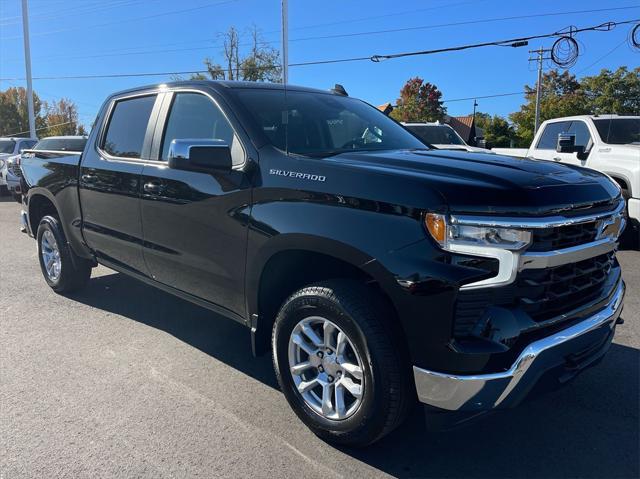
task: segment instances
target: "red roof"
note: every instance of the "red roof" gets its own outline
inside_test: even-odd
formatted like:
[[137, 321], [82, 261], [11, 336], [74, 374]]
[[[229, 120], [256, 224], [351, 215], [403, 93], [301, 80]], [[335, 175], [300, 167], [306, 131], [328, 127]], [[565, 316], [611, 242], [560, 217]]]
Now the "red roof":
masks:
[[470, 116], [452, 117], [449, 118], [448, 123], [465, 141], [470, 141], [471, 132], [474, 123], [474, 119], [472, 115], [468, 115]]

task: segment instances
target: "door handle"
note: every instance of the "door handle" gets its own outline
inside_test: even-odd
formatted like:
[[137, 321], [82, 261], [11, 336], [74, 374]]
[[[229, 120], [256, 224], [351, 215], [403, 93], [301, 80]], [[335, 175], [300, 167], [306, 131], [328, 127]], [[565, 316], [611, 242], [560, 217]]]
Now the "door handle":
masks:
[[553, 160], [556, 161], [560, 161], [563, 159], [559, 157], [554, 157]]
[[160, 194], [161, 190], [161, 183], [156, 181], [150, 181], [152, 182], [145, 183], [143, 187], [144, 191], [149, 194], [156, 195]]
[[82, 181], [86, 183], [95, 183], [97, 180], [97, 175], [93, 174], [83, 174], [81, 177]]

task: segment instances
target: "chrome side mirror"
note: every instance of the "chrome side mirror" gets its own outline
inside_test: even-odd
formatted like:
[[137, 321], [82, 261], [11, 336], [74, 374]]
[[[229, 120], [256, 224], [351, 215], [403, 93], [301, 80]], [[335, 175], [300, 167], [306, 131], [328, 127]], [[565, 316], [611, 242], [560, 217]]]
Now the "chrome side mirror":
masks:
[[221, 140], [199, 139], [173, 139], [170, 145], [168, 156], [168, 166], [173, 169], [204, 172], [213, 171], [227, 171], [231, 170], [233, 166], [230, 147], [225, 141]]

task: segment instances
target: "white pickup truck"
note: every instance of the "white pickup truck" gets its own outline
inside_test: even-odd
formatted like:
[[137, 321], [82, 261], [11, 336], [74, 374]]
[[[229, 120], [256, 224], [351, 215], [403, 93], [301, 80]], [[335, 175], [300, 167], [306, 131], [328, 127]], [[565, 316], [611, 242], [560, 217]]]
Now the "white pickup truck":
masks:
[[555, 161], [592, 168], [607, 174], [619, 184], [627, 201], [630, 225], [635, 231], [636, 239], [640, 241], [640, 176], [640, 116], [599, 115], [601, 116], [578, 116], [559, 118], [543, 122], [535, 136], [529, 149], [496, 148], [491, 150], [499, 154]]

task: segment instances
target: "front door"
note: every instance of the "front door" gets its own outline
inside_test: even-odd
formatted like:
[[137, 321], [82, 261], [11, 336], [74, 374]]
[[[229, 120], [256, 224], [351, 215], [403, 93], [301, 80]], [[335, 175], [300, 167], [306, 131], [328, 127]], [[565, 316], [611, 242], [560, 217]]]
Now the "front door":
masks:
[[96, 144], [86, 148], [82, 161], [80, 173], [79, 192], [83, 216], [83, 235], [89, 246], [99, 258], [124, 268], [146, 275], [147, 271], [142, 254], [142, 229], [140, 213], [140, 178], [144, 162], [148, 157], [155, 118], [160, 101], [156, 92], [113, 100], [103, 121], [105, 126], [97, 137]]
[[[251, 202], [251, 188], [247, 175], [239, 169], [245, 162], [245, 151], [227, 118], [212, 98], [202, 93], [189, 91], [167, 93], [164, 110], [168, 107], [164, 129], [159, 123], [155, 136], [161, 136], [157, 163], [145, 165], [142, 174], [142, 195], [141, 206], [144, 237], [144, 257], [153, 279], [223, 307], [240, 315], [244, 315], [244, 280], [247, 234], [246, 220]], [[205, 173], [170, 169], [167, 165], [169, 146], [173, 139], [221, 139], [231, 146], [234, 170], [221, 172]]]

